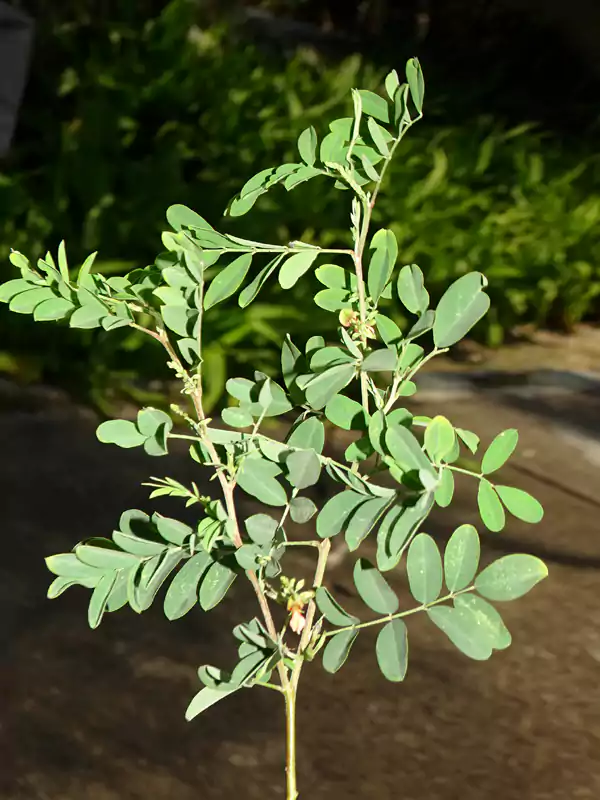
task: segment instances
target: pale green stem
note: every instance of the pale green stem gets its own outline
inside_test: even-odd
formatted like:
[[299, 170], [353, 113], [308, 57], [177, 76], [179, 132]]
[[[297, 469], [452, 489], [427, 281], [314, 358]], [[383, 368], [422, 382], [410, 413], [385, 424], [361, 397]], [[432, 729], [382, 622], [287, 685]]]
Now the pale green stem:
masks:
[[484, 478], [483, 474], [479, 473], [463, 468], [454, 466], [449, 464], [445, 464], [444, 467], [452, 471], [457, 472], [468, 475], [475, 478], [480, 479]]
[[286, 800], [297, 800], [298, 795], [296, 769], [296, 698], [297, 688], [290, 683], [288, 683], [284, 691], [286, 716]]
[[376, 620], [356, 624], [339, 628], [324, 633], [325, 638], [347, 631], [351, 631], [383, 624], [393, 620], [403, 618], [417, 613], [423, 611], [452, 599], [458, 595], [473, 591], [475, 587], [471, 586], [462, 590], [449, 594], [429, 603], [424, 604], [405, 611], [387, 615]]

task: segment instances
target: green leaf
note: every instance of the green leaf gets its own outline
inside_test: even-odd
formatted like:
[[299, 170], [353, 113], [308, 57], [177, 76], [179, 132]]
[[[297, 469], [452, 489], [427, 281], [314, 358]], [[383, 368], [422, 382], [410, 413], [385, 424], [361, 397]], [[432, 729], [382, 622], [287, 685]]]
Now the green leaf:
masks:
[[510, 513], [522, 521], [533, 524], [540, 522], [543, 517], [544, 513], [543, 507], [535, 498], [525, 491], [517, 488], [497, 485], [495, 488], [502, 502]]
[[276, 478], [282, 471], [277, 465], [260, 457], [251, 456], [245, 458], [240, 469], [237, 474], [237, 483], [243, 490], [267, 505], [276, 506], [282, 506], [286, 504], [287, 500], [286, 492]]
[[325, 264], [318, 267], [315, 271], [315, 275], [320, 282], [329, 288], [336, 289], [343, 289], [347, 291], [354, 291], [356, 288], [356, 277], [349, 271], [337, 265], [331, 264]]
[[428, 309], [430, 299], [427, 291], [424, 287], [424, 279], [423, 274], [419, 267], [415, 264], [405, 266], [401, 269], [398, 277], [397, 288], [398, 295], [400, 300], [410, 313], [421, 315]]
[[90, 628], [94, 629], [98, 627], [106, 609], [110, 594], [114, 586], [117, 579], [117, 573], [107, 573], [100, 579], [91, 596], [88, 608], [88, 623]]
[[168, 414], [161, 410], [150, 407], [147, 407], [139, 411], [137, 418], [137, 427], [140, 433], [145, 436], [154, 436], [161, 427], [165, 425], [172, 429], [172, 420]]
[[375, 319], [376, 319], [377, 331], [382, 341], [388, 346], [399, 343], [402, 339], [402, 333], [400, 329], [393, 320], [377, 312]]
[[252, 426], [254, 422], [252, 415], [246, 410], [240, 407], [228, 407], [223, 409], [221, 416], [222, 419], [228, 426], [236, 428], [244, 428]]
[[381, 614], [393, 614], [398, 610], [399, 604], [398, 598], [380, 572], [366, 559], [360, 559], [356, 562], [353, 574], [354, 582], [358, 593], [363, 601], [374, 611]]
[[453, 426], [448, 419], [443, 416], [438, 415], [432, 419], [431, 423], [427, 426], [424, 437], [425, 448], [430, 457], [435, 463], [439, 463], [448, 456], [453, 449], [455, 445], [456, 438]]
[[99, 578], [101, 575], [101, 571], [80, 561], [74, 553], [65, 553], [51, 556], [45, 559], [46, 566], [53, 574], [70, 579], [87, 578]]
[[401, 425], [395, 425], [387, 430], [385, 436], [385, 443], [394, 461], [401, 466], [403, 470], [426, 470], [435, 476], [435, 471], [431, 463], [420, 447], [417, 439], [408, 429]]
[[304, 358], [301, 352], [293, 343], [287, 334], [282, 345], [281, 361], [282, 374], [285, 385], [289, 390], [296, 389], [295, 385], [295, 381], [302, 370], [304, 362]]
[[455, 428], [455, 432], [473, 454], [475, 454], [478, 448], [480, 440], [478, 436], [474, 433], [470, 431], [460, 428]]
[[245, 524], [247, 532], [251, 540], [256, 544], [263, 546], [271, 544], [274, 540], [278, 525], [277, 521], [265, 514], [257, 514], [247, 518]]
[[139, 563], [139, 557], [130, 553], [119, 550], [108, 540], [101, 540], [104, 546], [99, 546], [91, 544], [81, 544], [76, 546], [75, 553], [78, 559], [84, 564], [106, 571], [131, 568]]
[[318, 256], [318, 251], [306, 250], [293, 255], [283, 262], [279, 272], [279, 283], [283, 289], [289, 289], [293, 287], [302, 275], [308, 271]]
[[215, 607], [223, 598], [234, 581], [237, 573], [224, 562], [220, 561], [212, 564], [205, 574], [200, 585], [199, 596], [200, 604], [203, 610], [208, 611]]
[[34, 312], [34, 319], [37, 321], [51, 321], [63, 318], [75, 308], [74, 304], [68, 300], [63, 298], [54, 297], [44, 301], [35, 307]]
[[160, 515], [157, 513], [153, 515], [152, 520], [156, 526], [161, 537], [167, 541], [178, 546], [182, 546], [193, 533], [192, 529], [187, 525], [178, 520]]
[[312, 450], [298, 450], [290, 453], [286, 460], [286, 464], [288, 471], [288, 477], [290, 484], [300, 490], [313, 486], [319, 480], [321, 469], [321, 463], [317, 454]]
[[480, 541], [478, 533], [474, 526], [465, 524], [458, 527], [451, 536], [446, 546], [444, 556], [444, 569], [446, 586], [451, 593], [464, 589], [472, 583], [479, 565], [480, 553]]
[[457, 596], [454, 600], [454, 604], [456, 608], [467, 609], [474, 615], [475, 624], [479, 629], [489, 640], [493, 649], [502, 650], [510, 646], [512, 639], [511, 635], [498, 612], [493, 606], [483, 599], [473, 594], [464, 594]]
[[390, 620], [383, 628], [378, 635], [376, 643], [376, 655], [379, 666], [384, 677], [393, 682], [402, 682], [406, 675], [408, 663], [408, 641], [406, 624], [400, 619]]
[[332, 636], [323, 651], [323, 666], [326, 671], [330, 673], [335, 673], [343, 666], [349, 655], [352, 646], [359, 632], [352, 629], [348, 631], [343, 631]]
[[238, 299], [238, 303], [241, 308], [246, 308], [256, 297], [263, 286], [277, 268], [284, 257], [284, 253], [273, 258], [240, 293]]
[[388, 132], [384, 129], [371, 117], [368, 120], [367, 124], [369, 132], [377, 149], [382, 156], [389, 157], [390, 151], [388, 146], [388, 142], [390, 139]]
[[319, 610], [326, 620], [332, 624], [339, 627], [344, 627], [357, 624], [361, 621], [356, 617], [346, 612], [325, 587], [322, 586], [317, 589], [315, 596], [315, 600]]
[[290, 516], [293, 521], [298, 524], [303, 524], [309, 521], [317, 511], [317, 507], [311, 499], [306, 497], [294, 497], [290, 502]]
[[384, 371], [393, 371], [397, 368], [398, 357], [397, 350], [393, 347], [376, 350], [368, 354], [361, 364], [361, 370], [365, 372]]
[[455, 484], [453, 472], [449, 469], [443, 469], [441, 475], [440, 481], [436, 490], [435, 491], [435, 501], [440, 507], [445, 508], [449, 506], [453, 499]]
[[367, 90], [358, 90], [362, 103], [362, 110], [364, 114], [375, 118], [385, 123], [390, 122], [388, 104], [385, 99], [371, 91]]
[[330, 498], [325, 504], [318, 515], [316, 525], [317, 534], [322, 538], [329, 538], [337, 534], [341, 531], [352, 512], [365, 500], [365, 496], [349, 490], [345, 490]]
[[294, 428], [286, 443], [290, 447], [305, 449], [311, 449], [320, 454], [323, 449], [325, 441], [325, 435], [324, 426], [321, 420], [316, 417], [310, 417], [302, 421], [299, 425]]
[[374, 251], [369, 263], [368, 274], [368, 291], [372, 299], [377, 303], [391, 276], [397, 258], [398, 248], [395, 236], [390, 229], [380, 229], [373, 237], [370, 244], [370, 249]]
[[301, 133], [298, 139], [298, 149], [300, 156], [304, 162], [310, 166], [314, 166], [316, 158], [317, 138], [316, 131], [312, 125]]
[[443, 295], [437, 308], [433, 328], [434, 344], [439, 348], [446, 348], [454, 344], [464, 337], [468, 332], [488, 311], [490, 304], [489, 296], [482, 289], [488, 284], [485, 278], [480, 272], [472, 272], [461, 277], [450, 286]]
[[354, 376], [355, 372], [355, 368], [353, 364], [345, 364], [333, 367], [321, 373], [311, 380], [305, 389], [306, 399], [310, 406], [315, 410], [319, 410], [325, 406], [332, 397], [343, 389], [350, 383]]
[[185, 720], [190, 721], [207, 709], [216, 703], [230, 695], [242, 687], [229, 684], [222, 688], [204, 687], [197, 693], [190, 703], [185, 713]]
[[373, 529], [391, 502], [388, 498], [378, 498], [368, 499], [356, 509], [350, 518], [346, 530], [345, 537], [346, 543], [350, 552], [355, 551]]
[[424, 93], [424, 80], [420, 64], [418, 58], [412, 58], [408, 60], [406, 67], [406, 76], [412, 99], [415, 106], [418, 112], [422, 113]]
[[314, 297], [314, 301], [316, 305], [325, 310], [331, 312], [336, 312], [345, 309], [349, 309], [351, 306], [350, 294], [345, 290], [337, 289], [326, 289], [318, 292]]
[[265, 554], [259, 546], [255, 544], [244, 544], [234, 552], [235, 557], [237, 562], [242, 569], [255, 571], [259, 569], [261, 562], [265, 555]]
[[33, 288], [33, 285], [23, 279], [14, 279], [0, 285], [0, 302], [9, 302], [14, 297]]
[[398, 75], [396, 70], [394, 69], [386, 76], [385, 83], [385, 88], [389, 97], [393, 102], [396, 92], [399, 87], [399, 80]]
[[518, 441], [518, 431], [515, 429], [508, 429], [497, 435], [487, 449], [482, 459], [481, 470], [482, 474], [489, 474], [496, 471], [502, 467], [510, 457], [516, 448]]
[[132, 534], [119, 531], [114, 531], [112, 537], [114, 543], [121, 549], [128, 553], [138, 556], [147, 557], [162, 554], [167, 546], [163, 543], [141, 538]]
[[235, 293], [241, 285], [247, 274], [252, 262], [252, 253], [246, 253], [236, 258], [226, 267], [219, 272], [211, 282], [204, 297], [204, 308], [207, 310]]
[[184, 228], [201, 228], [210, 230], [214, 230], [204, 218], [184, 205], [180, 204], [171, 205], [167, 210], [166, 217], [169, 224], [175, 231], [180, 231]]
[[410, 591], [417, 601], [423, 604], [429, 604], [436, 600], [440, 595], [443, 579], [442, 559], [437, 545], [431, 536], [425, 533], [420, 533], [413, 540], [408, 551], [407, 562], [407, 569]]
[[538, 558], [530, 555], [522, 554], [511, 554], [498, 559], [483, 570], [477, 577], [475, 581], [475, 589], [487, 599], [495, 601], [510, 601], [521, 597], [529, 591], [539, 582], [547, 576], [548, 572], [546, 565]]
[[485, 479], [481, 479], [479, 486], [477, 498], [478, 506], [480, 515], [483, 522], [488, 529], [493, 532], [499, 532], [505, 527], [505, 515], [503, 507], [494, 488], [490, 482]]
[[468, 608], [452, 608], [448, 606], [436, 606], [427, 610], [427, 614], [437, 627], [441, 629], [458, 649], [473, 660], [488, 660], [492, 653], [492, 647], [488, 631], [478, 625], [477, 618]]
[[166, 593], [164, 600], [164, 614], [171, 621], [181, 618], [191, 610], [198, 602], [198, 586], [203, 575], [213, 561], [209, 553], [199, 552], [187, 561], [175, 576]]
[[184, 306], [174, 305], [172, 306], [162, 306], [160, 310], [165, 326], [181, 337], [188, 337], [192, 334], [194, 325], [198, 317], [198, 311]]
[[343, 395], [339, 394], [329, 400], [325, 408], [325, 415], [330, 422], [340, 428], [347, 430], [364, 430], [366, 427], [364, 411], [361, 404]]
[[29, 286], [28, 290], [22, 293], [14, 295], [9, 304], [10, 310], [16, 313], [28, 314], [33, 312], [35, 308], [43, 302], [54, 298], [54, 293], [52, 289], [46, 287], [36, 288]]
[[355, 362], [355, 357], [348, 352], [345, 348], [334, 346], [329, 346], [318, 350], [311, 356], [309, 368], [314, 372], [319, 372], [330, 367]]
[[101, 424], [97, 429], [96, 434], [99, 441], [103, 443], [115, 444], [123, 448], [131, 448], [143, 445], [144, 442], [147, 437], [140, 433], [134, 423], [126, 420], [110, 420]]

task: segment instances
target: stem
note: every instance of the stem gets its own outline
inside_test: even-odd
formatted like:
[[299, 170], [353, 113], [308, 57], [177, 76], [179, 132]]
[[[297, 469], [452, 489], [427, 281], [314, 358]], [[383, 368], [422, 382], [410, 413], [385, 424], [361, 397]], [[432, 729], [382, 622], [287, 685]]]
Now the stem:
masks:
[[409, 616], [450, 600], [459, 595], [473, 591], [475, 587], [471, 586], [466, 588], [439, 598], [436, 600], [413, 608], [406, 611], [390, 614], [384, 617], [366, 622], [339, 628], [334, 630], [325, 632], [324, 636], [329, 637], [345, 631], [357, 630], [386, 623], [393, 620]]
[[477, 473], [473, 471], [463, 468], [454, 466], [449, 464], [445, 464], [444, 467], [452, 471], [457, 472], [468, 475], [482, 480], [483, 476], [481, 473]]
[[298, 796], [296, 770], [296, 687], [289, 682], [284, 691], [286, 716], [286, 800], [296, 800]]

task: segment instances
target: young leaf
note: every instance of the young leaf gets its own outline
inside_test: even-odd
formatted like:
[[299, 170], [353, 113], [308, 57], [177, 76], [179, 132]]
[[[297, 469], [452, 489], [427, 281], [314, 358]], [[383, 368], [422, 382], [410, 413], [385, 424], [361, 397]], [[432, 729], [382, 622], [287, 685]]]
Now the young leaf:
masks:
[[456, 439], [454, 429], [451, 423], [443, 416], [437, 415], [426, 428], [424, 439], [425, 448], [430, 457], [435, 463], [439, 463], [448, 456], [454, 447]]
[[321, 586], [316, 590], [315, 598], [318, 609], [325, 618], [330, 623], [339, 627], [351, 626], [360, 622], [358, 618], [346, 612], [325, 587]]
[[387, 131], [383, 128], [371, 117], [368, 120], [367, 124], [369, 132], [377, 149], [382, 156], [389, 157], [390, 151], [389, 152], [388, 142], [391, 138]]
[[293, 287], [301, 276], [305, 274], [310, 268], [318, 256], [318, 251], [307, 250], [292, 255], [287, 260], [283, 262], [279, 272], [279, 283], [283, 289], [289, 289]]
[[343, 631], [332, 636], [323, 651], [323, 666], [325, 670], [331, 673], [337, 672], [343, 665], [347, 659], [351, 648], [359, 632], [351, 629], [347, 631]]
[[420, 64], [417, 58], [412, 58], [408, 60], [406, 67], [406, 76], [412, 99], [418, 112], [422, 113], [424, 93], [424, 80]]
[[499, 532], [505, 527], [505, 514], [502, 505], [494, 488], [490, 482], [485, 479], [481, 479], [479, 486], [477, 498], [478, 506], [480, 515], [483, 522], [488, 529], [493, 532]]
[[471, 525], [465, 524], [458, 527], [451, 536], [446, 546], [444, 556], [444, 569], [446, 586], [450, 592], [455, 592], [466, 588], [473, 581], [479, 564], [480, 554], [480, 542], [477, 530]]
[[350, 515], [359, 505], [365, 501], [365, 496], [352, 491], [345, 490], [330, 498], [325, 504], [318, 515], [316, 525], [317, 534], [322, 538], [329, 538], [337, 534], [341, 531]]
[[312, 125], [300, 134], [297, 145], [300, 156], [307, 165], [314, 166], [316, 158], [317, 138], [316, 131]]
[[381, 228], [373, 237], [370, 244], [370, 249], [374, 251], [371, 257], [368, 270], [368, 289], [370, 297], [377, 303], [391, 276], [396, 260], [398, 252], [398, 246], [395, 236], [391, 230]]
[[203, 610], [208, 611], [215, 607], [223, 598], [234, 581], [236, 576], [236, 572], [223, 562], [213, 562], [205, 574], [200, 585], [199, 596], [199, 601]]
[[371, 91], [367, 90], [358, 90], [362, 103], [362, 110], [367, 115], [375, 118], [385, 123], [389, 122], [389, 111], [388, 104], [385, 99]]
[[207, 310], [226, 299], [235, 293], [241, 285], [247, 274], [252, 261], [252, 254], [246, 253], [236, 258], [226, 267], [219, 272], [211, 282], [204, 297], [204, 308]]
[[290, 453], [286, 460], [286, 464], [288, 471], [288, 478], [292, 486], [299, 490], [301, 490], [313, 485], [319, 480], [321, 469], [321, 463], [316, 453], [312, 450], [298, 450]]
[[362, 600], [374, 611], [380, 614], [393, 614], [398, 610], [399, 604], [398, 598], [380, 572], [366, 559], [359, 559], [355, 565], [353, 575], [355, 586]]
[[407, 572], [411, 592], [417, 601], [423, 604], [433, 603], [439, 596], [441, 591], [443, 578], [442, 562], [439, 550], [433, 538], [427, 534], [421, 532], [413, 540], [408, 551], [407, 562]]
[[464, 275], [453, 283], [443, 295], [436, 310], [433, 328], [434, 344], [439, 348], [447, 348], [459, 341], [488, 311], [490, 304], [489, 296], [483, 291], [488, 282], [480, 272], [473, 272]]
[[384, 677], [393, 682], [402, 682], [406, 675], [408, 663], [408, 641], [406, 624], [400, 619], [395, 619], [387, 623], [381, 630], [377, 638], [376, 647], [376, 655], [379, 666]]
[[421, 315], [426, 311], [429, 305], [429, 295], [427, 291], [424, 287], [424, 279], [423, 274], [419, 267], [415, 264], [411, 264], [403, 267], [400, 271], [397, 284], [397, 291], [400, 300], [410, 313]]
[[496, 471], [502, 467], [510, 457], [516, 448], [518, 441], [518, 431], [515, 429], [508, 429], [497, 435], [487, 449], [484, 455], [481, 466], [481, 470], [483, 474], [489, 474]]
[[533, 524], [540, 522], [543, 517], [544, 513], [543, 507], [535, 498], [525, 491], [520, 489], [506, 486], [496, 486], [495, 488], [502, 502], [510, 513], [522, 521]]
[[495, 601], [508, 601], [520, 598], [533, 588], [536, 584], [546, 577], [548, 573], [547, 567], [539, 558], [524, 554], [511, 554], [498, 559], [483, 570], [477, 577], [475, 581], [475, 589], [487, 599]]

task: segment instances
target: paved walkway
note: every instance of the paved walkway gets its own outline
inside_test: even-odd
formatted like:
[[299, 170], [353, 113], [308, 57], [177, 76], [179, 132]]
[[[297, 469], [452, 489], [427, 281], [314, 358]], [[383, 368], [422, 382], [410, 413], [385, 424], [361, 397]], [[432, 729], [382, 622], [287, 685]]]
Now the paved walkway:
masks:
[[[248, 800], [283, 797], [280, 698], [267, 692], [242, 692], [188, 726], [182, 713], [196, 685], [195, 666], [206, 661], [227, 664], [231, 657], [229, 629], [246, 615], [252, 598], [239, 589], [210, 615], [192, 614], [177, 623], [166, 623], [159, 607], [138, 618], [127, 610], [108, 617], [97, 632], [87, 630], [84, 592], [71, 591], [51, 604], [44, 599], [48, 579], [41, 559], [89, 535], [109, 533], [123, 508], [149, 505], [137, 483], [157, 471], [188, 479], [194, 469], [177, 453], [159, 462], [97, 444], [93, 435], [94, 421], [52, 398], [25, 411], [0, 413], [0, 522], [4, 545], [0, 569], [1, 688], [2, 692], [0, 800]], [[419, 413], [440, 412], [480, 433], [485, 443], [504, 427], [518, 427], [522, 437], [515, 464], [505, 470], [504, 480], [532, 491], [546, 506], [546, 519], [536, 527], [513, 522], [504, 534], [487, 535], [484, 557], [521, 549], [547, 557], [551, 576], [528, 597], [504, 607], [503, 614], [515, 640], [511, 648], [484, 663], [471, 662], [455, 651], [426, 619], [411, 618], [409, 672], [404, 685], [389, 685], [377, 672], [371, 637], [362, 633], [345, 668], [331, 677], [315, 663], [301, 686], [299, 726], [302, 799], [443, 800], [575, 800], [600, 796], [600, 396], [592, 391], [524, 395], [482, 388], [442, 400], [439, 384], [418, 403]], [[443, 540], [458, 522], [476, 521], [474, 487], [461, 481], [452, 508], [433, 517], [429, 531]], [[343, 558], [330, 577], [347, 609], [358, 608], [351, 581], [352, 558]], [[411, 603], [399, 575], [400, 598]], [[309, 565], [298, 559], [298, 572]]]

